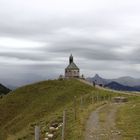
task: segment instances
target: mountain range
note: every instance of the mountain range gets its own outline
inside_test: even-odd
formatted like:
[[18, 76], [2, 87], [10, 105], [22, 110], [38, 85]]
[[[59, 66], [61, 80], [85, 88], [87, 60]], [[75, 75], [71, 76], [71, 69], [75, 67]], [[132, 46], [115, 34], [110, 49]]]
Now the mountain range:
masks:
[[[97, 74], [93, 77], [88, 77], [86, 80], [90, 82], [94, 82], [95, 84], [104, 86], [104, 87], [116, 90], [125, 91], [140, 91], [140, 79], [137, 79], [129, 76], [121, 77], [114, 79], [106, 79], [101, 77]], [[17, 88], [10, 87], [10, 88], [9, 90], [9, 86], [8, 88], [5, 86], [1, 84], [0, 85], [0, 95], [6, 94], [10, 92], [11, 91], [10, 89], [16, 89]]]
[[94, 77], [90, 77], [86, 79], [91, 82], [95, 82], [95, 84], [99, 85], [103, 85], [104, 87], [108, 87], [108, 88], [117, 90], [126, 91], [140, 91], [140, 79], [138, 79], [127, 76], [114, 79], [107, 79], [100, 77], [97, 73]]

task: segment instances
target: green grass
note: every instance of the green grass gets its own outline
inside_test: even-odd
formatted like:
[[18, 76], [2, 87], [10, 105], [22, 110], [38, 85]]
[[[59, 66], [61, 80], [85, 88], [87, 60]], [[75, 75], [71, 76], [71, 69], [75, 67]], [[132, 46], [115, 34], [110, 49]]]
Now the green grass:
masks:
[[122, 134], [123, 140], [129, 140], [136, 139], [136, 140], [140, 139], [140, 97], [129, 97], [129, 102], [125, 104], [121, 107], [119, 109], [117, 116], [117, 126], [122, 132]]
[[[116, 93], [112, 94], [110, 92], [97, 89], [73, 79], [71, 80], [53, 80], [45, 81], [26, 86], [20, 88], [3, 97], [0, 101], [0, 140], [34, 140], [34, 127], [37, 123], [41, 128], [42, 136], [43, 139], [45, 131], [48, 129], [49, 124], [53, 121], [62, 121], [62, 113], [65, 108], [67, 112], [66, 139], [73, 140], [82, 140], [84, 130], [85, 122], [90, 112], [98, 106], [99, 106], [105, 102], [102, 100], [107, 100], [111, 96], [116, 96]], [[77, 121], [74, 120], [74, 115], [73, 110], [74, 106], [73, 104], [74, 96], [76, 96], [77, 104]], [[81, 108], [80, 101], [81, 96], [83, 99], [83, 108]], [[56, 140], [60, 139], [60, 130], [58, 132]], [[94, 104], [90, 104], [92, 103], [91, 97], [95, 98], [94, 99]], [[96, 100], [98, 94], [98, 103]]]

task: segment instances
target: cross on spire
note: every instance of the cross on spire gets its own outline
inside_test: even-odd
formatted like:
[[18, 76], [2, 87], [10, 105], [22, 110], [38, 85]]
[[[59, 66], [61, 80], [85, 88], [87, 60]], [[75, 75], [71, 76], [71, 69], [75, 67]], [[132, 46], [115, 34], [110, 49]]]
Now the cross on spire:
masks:
[[69, 63], [70, 65], [73, 61], [73, 58], [72, 53], [69, 58]]

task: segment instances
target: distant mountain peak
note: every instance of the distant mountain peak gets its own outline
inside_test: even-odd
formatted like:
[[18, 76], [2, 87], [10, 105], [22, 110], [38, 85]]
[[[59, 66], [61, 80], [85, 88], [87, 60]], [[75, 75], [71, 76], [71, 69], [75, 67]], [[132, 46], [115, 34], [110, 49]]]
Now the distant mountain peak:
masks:
[[99, 74], [95, 74], [95, 77], [100, 77]]
[[97, 74], [95, 74], [94, 78], [102, 78]]
[[140, 91], [140, 79], [137, 79], [129, 76], [125, 76], [114, 79], [106, 79], [101, 77], [97, 74], [94, 75], [96, 76], [89, 78], [86, 79], [91, 82], [95, 82], [95, 84], [100, 85], [101, 85], [114, 89], [118, 90], [133, 91]]
[[[120, 83], [117, 83], [118, 82], [113, 81], [108, 84], [107, 85], [119, 85], [119, 86], [125, 86], [120, 84]], [[105, 86], [106, 86], [106, 85]]]
[[111, 89], [123, 91], [140, 91], [140, 88], [139, 87], [135, 87], [127, 86], [121, 84], [114, 81], [113, 81], [108, 84], [104, 86], [107, 87]]
[[104, 79], [97, 74], [95, 74], [95, 76], [91, 78], [87, 78], [88, 81], [93, 82], [94, 82], [99, 85], [104, 85], [108, 83], [106, 80], [107, 79]]

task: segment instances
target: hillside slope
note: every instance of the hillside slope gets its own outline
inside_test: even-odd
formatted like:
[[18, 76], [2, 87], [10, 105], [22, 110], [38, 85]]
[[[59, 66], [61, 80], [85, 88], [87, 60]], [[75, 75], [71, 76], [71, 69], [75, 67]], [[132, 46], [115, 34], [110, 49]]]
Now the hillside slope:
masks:
[[4, 95], [10, 92], [11, 90], [3, 85], [1, 83], [0, 86], [0, 95]]
[[0, 120], [0, 133], [0, 139], [3, 140], [12, 140], [11, 138], [15, 139], [14, 134], [17, 137], [26, 134], [30, 125], [35, 122], [39, 122], [41, 119], [46, 118], [53, 116], [52, 114], [58, 114], [58, 112], [60, 112], [68, 105], [73, 101], [73, 97], [75, 96], [79, 97], [86, 94], [90, 93], [93, 89], [92, 87], [84, 84], [76, 80], [65, 80], [61, 81], [57, 80], [52, 81], [50, 80], [23, 87], [20, 88], [14, 91], [0, 100], [0, 113], [1, 111]]

